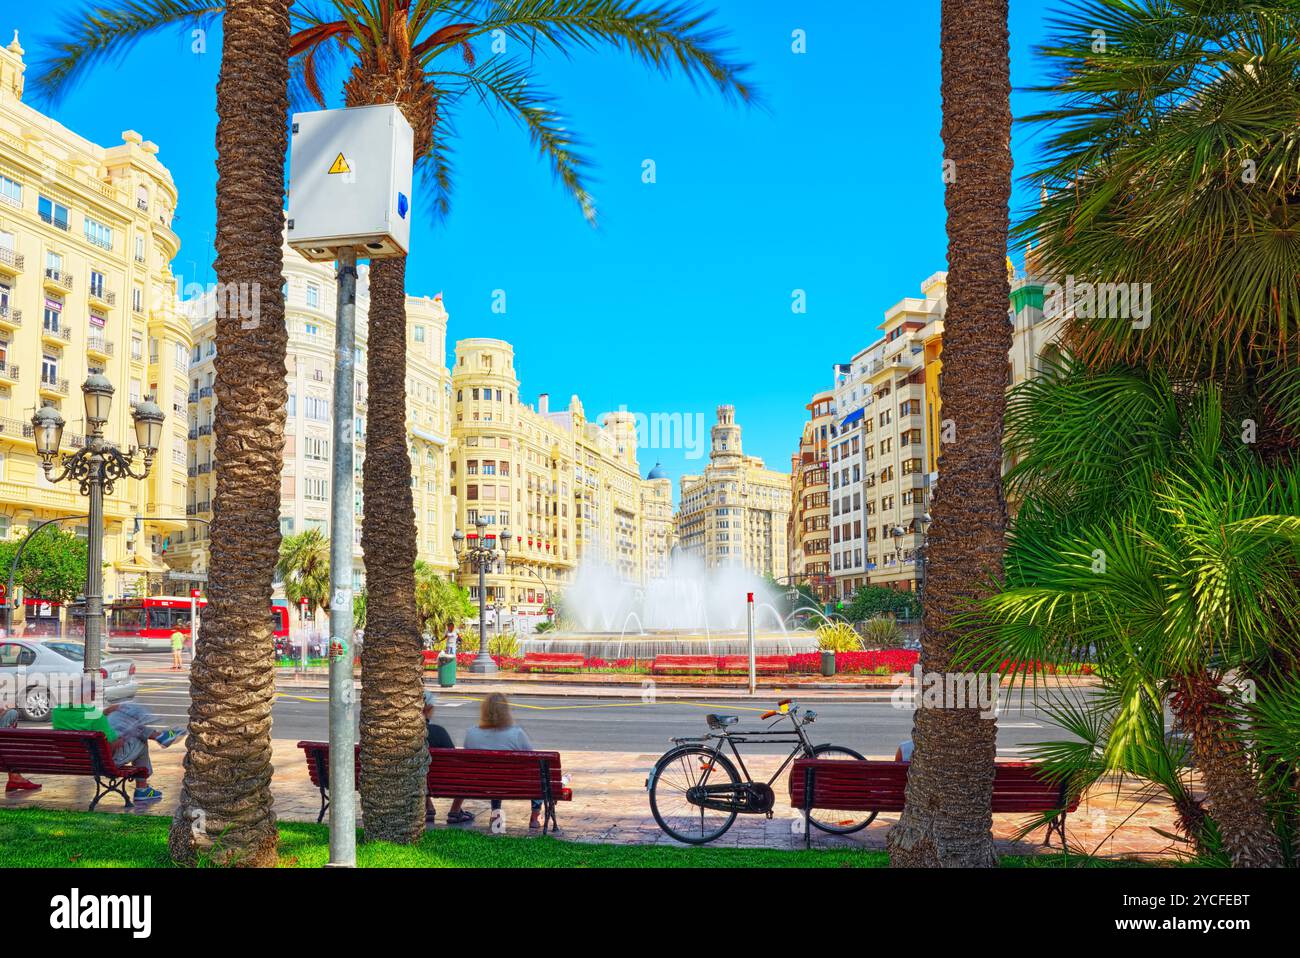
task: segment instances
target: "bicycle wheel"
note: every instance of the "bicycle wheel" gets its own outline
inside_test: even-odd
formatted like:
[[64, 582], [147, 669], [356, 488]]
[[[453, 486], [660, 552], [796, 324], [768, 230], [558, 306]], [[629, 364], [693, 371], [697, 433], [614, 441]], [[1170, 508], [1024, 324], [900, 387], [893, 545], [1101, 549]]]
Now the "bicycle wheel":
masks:
[[686, 844], [704, 844], [716, 839], [728, 830], [737, 817], [737, 812], [704, 808], [688, 799], [687, 790], [705, 785], [739, 785], [740, 778], [734, 766], [728, 759], [703, 746], [689, 745], [671, 750], [659, 759], [651, 773], [649, 788], [650, 807], [655, 821], [671, 837]]
[[[875, 819], [877, 812], [868, 812], [817, 808], [810, 815], [810, 823], [824, 832], [836, 834], [850, 834], [865, 828]], [[852, 749], [828, 744], [814, 746], [811, 757], [817, 759], [863, 761], [864, 757]]]

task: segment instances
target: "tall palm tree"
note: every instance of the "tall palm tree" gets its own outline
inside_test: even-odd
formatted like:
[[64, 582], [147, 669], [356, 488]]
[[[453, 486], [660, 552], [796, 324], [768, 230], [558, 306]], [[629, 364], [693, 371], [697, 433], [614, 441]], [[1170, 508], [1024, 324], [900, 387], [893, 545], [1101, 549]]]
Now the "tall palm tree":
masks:
[[230, 0], [221, 8], [186, 0], [126, 0], [118, 8], [90, 7], [71, 19], [68, 33], [46, 45], [52, 51], [36, 72], [35, 87], [56, 98], [90, 65], [122, 52], [137, 38], [165, 23], [207, 23], [217, 9], [224, 9], [222, 56], [217, 89], [216, 275], [219, 288], [237, 295], [257, 288], [260, 313], [250, 321], [236, 309], [218, 310], [216, 329], [216, 474], [205, 630], [191, 672], [191, 704], [184, 778], [168, 844], [176, 862], [192, 864], [203, 857], [230, 864], [274, 866], [277, 837], [270, 785], [272, 770], [271, 711], [274, 694], [274, 640], [268, 614], [279, 541], [280, 482], [287, 389], [283, 375], [287, 340], [281, 296], [284, 163], [287, 146], [289, 0]]
[[[659, 70], [677, 67], [689, 76], [706, 78], [723, 94], [748, 99], [752, 93], [735, 67], [713, 48], [719, 34], [704, 27], [704, 17], [682, 8], [646, 8], [634, 0], [508, 0], [491, 4], [458, 0], [356, 0], [322, 5], [329, 17], [305, 10], [291, 49], [303, 93], [326, 106], [322, 80], [333, 56], [342, 54], [348, 67], [343, 87], [347, 106], [396, 102], [413, 127], [415, 157], [424, 172], [434, 210], [446, 213], [450, 186], [448, 119], [465, 97], [497, 106], [520, 122], [588, 218], [594, 218], [594, 205], [581, 177], [584, 163], [552, 102], [535, 85], [531, 58], [496, 56], [478, 64], [474, 41], [498, 34], [530, 51], [549, 46], [562, 52], [604, 44], [627, 52]], [[415, 573], [416, 535], [408, 445], [403, 431], [381, 430], [370, 433], [363, 469], [363, 498], [369, 505], [362, 528], [368, 591], [366, 640], [362, 650], [361, 743], [361, 796], [366, 838], [414, 842], [424, 831], [423, 786], [428, 759], [422, 715], [422, 656]], [[372, 262], [369, 284], [368, 392], [373, 420], [405, 423], [406, 338], [404, 257]]]
[[276, 570], [283, 582], [286, 598], [295, 605], [305, 598], [308, 606], [313, 612], [329, 608], [330, 594], [329, 542], [319, 529], [309, 529], [284, 537], [281, 542]]
[[[324, 0], [292, 6], [294, 32], [285, 56], [295, 58], [296, 92], [324, 104], [322, 76], [341, 59], [348, 69], [343, 86], [347, 105], [397, 102], [416, 133], [415, 150], [433, 210], [443, 215], [449, 209], [451, 116], [462, 101], [490, 105], [517, 120], [588, 218], [594, 220], [595, 208], [582, 176], [585, 163], [552, 100], [534, 83], [534, 53], [548, 48], [563, 54], [603, 46], [614, 48], [665, 74], [675, 70], [731, 99], [750, 102], [755, 94], [737, 65], [718, 46], [724, 34], [708, 24], [708, 15], [684, 6], [650, 6], [634, 0]], [[364, 466], [363, 496], [372, 505], [362, 529], [368, 583], [367, 634], [363, 649], [362, 734], [362, 803], [366, 837], [410, 842], [423, 831], [424, 732], [420, 712], [421, 659], [414, 584], [415, 526], [407, 445], [400, 431], [379, 430], [370, 434]], [[47, 89], [65, 88], [91, 65], [113, 58], [146, 34], [168, 27], [188, 28], [236, 11], [236, 0], [118, 0], [115, 7], [90, 6], [73, 18], [67, 33], [55, 42], [36, 82]], [[405, 260], [373, 262], [370, 277], [369, 385], [373, 418], [405, 423]], [[495, 56], [478, 64], [473, 43], [487, 37], [504, 38], [525, 54]], [[278, 72], [270, 74], [278, 90]]]
[[[943, 0], [941, 12], [943, 135], [948, 186], [948, 303], [944, 326], [942, 399], [944, 417], [955, 425], [955, 441], [941, 445], [939, 468], [942, 479], [931, 510], [921, 653], [922, 669], [929, 674], [951, 671], [952, 645], [959, 633], [949, 620], [976, 593], [982, 580], [1001, 571], [1007, 513], [1001, 479], [1004, 394], [1011, 333], [1006, 317], [1010, 291], [1005, 265], [1011, 183], [1008, 0]], [[891, 865], [918, 867], [995, 865], [991, 805], [996, 739], [995, 720], [982, 718], [977, 708], [927, 707], [918, 693], [913, 732], [915, 750], [908, 777], [905, 810], [888, 837]]]
[[[1300, 655], [1294, 625], [1300, 614], [1300, 463], [1268, 464], [1239, 440], [1226, 415], [1221, 389], [1212, 384], [1172, 383], [1161, 373], [1093, 372], [1070, 361], [1053, 376], [1028, 382], [1014, 390], [1008, 415], [1008, 447], [1021, 459], [1007, 478], [1025, 499], [1011, 535], [1002, 590], [980, 602], [979, 616], [989, 623], [982, 659], [1060, 662], [1095, 656], [1103, 679], [1101, 692], [1076, 713], [1103, 733], [1095, 743], [1055, 743], [1050, 751], [1060, 773], [1128, 771], [1168, 787], [1164, 718], [1166, 699], [1190, 740], [1210, 816], [1227, 859], [1239, 866], [1275, 866], [1283, 863], [1283, 844], [1274, 823], [1250, 729], [1226, 690]], [[1287, 689], [1261, 681], [1256, 694], [1267, 716]], [[1187, 836], [1208, 852], [1208, 834], [1192, 830]], [[1179, 811], [1197, 829], [1198, 812], [1184, 804]], [[1289, 765], [1294, 809], [1295, 765]], [[1293, 764], [1295, 749], [1277, 759]], [[1168, 789], [1178, 803], [1181, 786]]]

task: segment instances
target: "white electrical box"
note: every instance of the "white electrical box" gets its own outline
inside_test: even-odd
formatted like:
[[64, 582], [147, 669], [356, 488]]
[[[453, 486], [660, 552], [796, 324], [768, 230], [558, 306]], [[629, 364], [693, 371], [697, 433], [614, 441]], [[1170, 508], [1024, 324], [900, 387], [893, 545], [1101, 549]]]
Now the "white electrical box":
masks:
[[291, 124], [289, 198], [287, 221], [287, 243], [310, 261], [333, 261], [340, 248], [354, 247], [359, 258], [375, 259], [405, 255], [409, 248], [413, 154], [413, 130], [395, 104], [295, 113]]

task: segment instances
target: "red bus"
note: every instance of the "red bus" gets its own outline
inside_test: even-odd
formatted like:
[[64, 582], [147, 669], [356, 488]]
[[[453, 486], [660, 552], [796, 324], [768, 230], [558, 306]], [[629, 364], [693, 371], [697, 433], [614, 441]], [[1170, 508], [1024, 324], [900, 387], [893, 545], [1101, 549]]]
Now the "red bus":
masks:
[[[178, 631], [188, 640], [191, 634], [191, 599], [183, 596], [155, 596], [113, 602], [108, 605], [108, 646], [110, 650], [170, 650], [172, 633]], [[288, 636], [289, 628], [287, 607], [274, 605], [270, 608], [274, 634], [277, 639]], [[207, 599], [199, 598], [197, 602], [200, 611], [206, 607]]]

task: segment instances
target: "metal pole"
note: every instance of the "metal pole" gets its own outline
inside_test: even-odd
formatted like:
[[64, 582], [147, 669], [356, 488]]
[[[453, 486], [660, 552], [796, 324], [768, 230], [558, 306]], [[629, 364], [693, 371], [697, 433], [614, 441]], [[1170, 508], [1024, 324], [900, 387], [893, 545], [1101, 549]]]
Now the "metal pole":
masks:
[[198, 608], [198, 597], [193, 593], [197, 590], [191, 589], [191, 615], [190, 619], [191, 635], [191, 664], [193, 664], [197, 654], [197, 648], [199, 633]]
[[356, 249], [348, 248], [339, 251], [337, 282], [336, 353], [334, 396], [330, 561], [331, 589], [329, 667], [329, 703], [330, 781], [333, 786], [330, 814], [330, 867], [355, 867], [355, 740], [354, 705], [352, 565], [354, 528], [354, 463], [353, 408], [355, 400], [355, 349]]
[[[469, 669], [470, 673], [485, 674], [496, 672], [496, 667], [490, 656], [488, 637], [486, 626], [486, 595], [485, 576], [488, 554], [482, 550], [473, 555], [472, 561], [476, 562], [478, 567], [479, 615], [479, 652]], [[479, 542], [483, 538], [480, 532]]]
[[756, 659], [755, 616], [754, 593], [747, 593], [747, 622], [748, 644], [748, 684], [749, 692], [752, 696], [756, 691]]
[[[104, 461], [99, 453], [91, 457], [88, 480], [89, 492], [88, 549], [86, 595], [86, 616], [83, 672], [93, 677], [90, 688], [99, 690], [98, 675], [101, 663], [101, 645], [103, 618], [102, 590], [103, 586], [102, 553], [104, 529], [103, 516], [103, 495]], [[92, 700], [98, 704], [98, 693]]]

